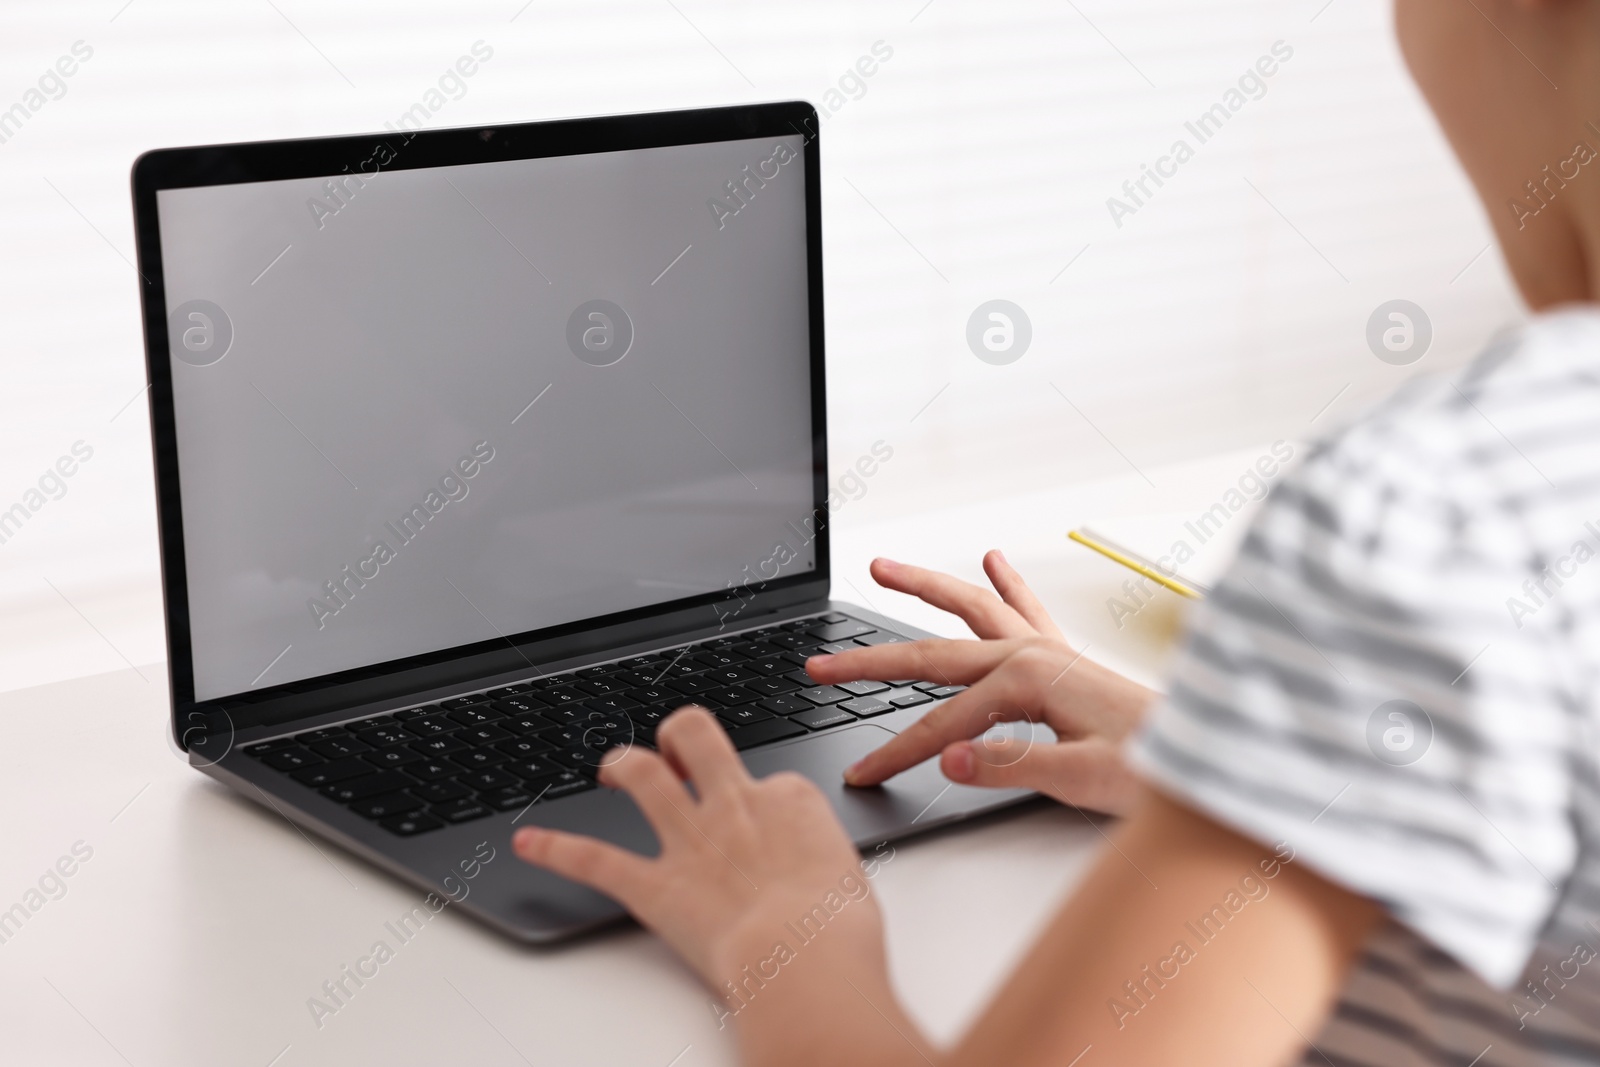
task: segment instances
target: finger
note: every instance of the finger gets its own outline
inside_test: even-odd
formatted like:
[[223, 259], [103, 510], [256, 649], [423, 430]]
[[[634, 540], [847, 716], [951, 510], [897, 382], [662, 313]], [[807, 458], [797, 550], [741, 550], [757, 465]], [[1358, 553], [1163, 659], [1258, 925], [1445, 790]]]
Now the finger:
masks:
[[686, 812], [694, 803], [682, 780], [660, 755], [644, 750], [631, 748], [612, 750], [600, 767], [601, 784], [622, 790], [637, 804], [663, 843], [683, 832], [683, 823], [680, 814]]
[[686, 707], [669, 716], [657, 729], [657, 746], [689, 777], [702, 797], [721, 791], [727, 791], [749, 783], [751, 779], [726, 732], [711, 714], [699, 707]]
[[1065, 641], [1064, 636], [1040, 601], [1017, 571], [1013, 568], [1000, 550], [996, 549], [986, 554], [983, 562], [985, 571], [1003, 601], [1010, 606], [1031, 626], [1043, 636]]
[[860, 679], [892, 680], [913, 679], [936, 681], [945, 685], [967, 685], [984, 677], [1027, 643], [1022, 639], [983, 641], [936, 639], [925, 639], [919, 641], [862, 648], [831, 655], [814, 656], [807, 660], [804, 670], [821, 684]]
[[1008, 685], [998, 673], [930, 711], [899, 734], [846, 770], [844, 776], [846, 783], [855, 786], [875, 785], [939, 753], [950, 743], [975, 737], [996, 723], [1024, 718], [1026, 713], [1021, 705], [1003, 698]]
[[940, 769], [952, 782], [979, 787], [1032, 789], [1066, 805], [1116, 814], [1126, 811], [1136, 792], [1115, 744], [1100, 738], [1076, 742], [981, 737], [971, 741], [957, 741], [946, 747], [941, 756]]
[[600, 891], [636, 913], [638, 904], [649, 902], [654, 869], [652, 861], [614, 845], [588, 837], [539, 827], [524, 827], [513, 836], [513, 851], [524, 861]]
[[873, 561], [870, 568], [875, 580], [885, 587], [916, 596], [930, 605], [958, 615], [979, 638], [1029, 637], [1035, 632], [1025, 619], [991, 591], [942, 573], [881, 558]]

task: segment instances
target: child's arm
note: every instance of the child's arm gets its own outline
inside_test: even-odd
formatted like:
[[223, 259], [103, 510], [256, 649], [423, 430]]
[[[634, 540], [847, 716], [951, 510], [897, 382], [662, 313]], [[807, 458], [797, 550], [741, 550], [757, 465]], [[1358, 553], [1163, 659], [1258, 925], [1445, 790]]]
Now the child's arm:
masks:
[[[604, 768], [605, 780], [634, 796], [662, 839], [662, 854], [652, 861], [599, 842], [547, 830], [518, 832], [518, 855], [617, 898], [684, 956], [723, 1000], [748, 1063], [769, 1067], [789, 1064], [1098, 1065], [1172, 1063], [1245, 1067], [1278, 1063], [1315, 1031], [1379, 910], [1296, 864], [1164, 798], [1148, 793], [1089, 876], [957, 1050], [937, 1053], [900, 1008], [889, 983], [880, 916], [856, 855], [818, 790], [793, 774], [751, 780], [724, 734], [703, 711], [678, 713], [658, 730], [663, 755], [634, 751]], [[700, 800], [685, 790], [680, 773], [694, 780]], [[972, 909], [1000, 906], [980, 899]]]

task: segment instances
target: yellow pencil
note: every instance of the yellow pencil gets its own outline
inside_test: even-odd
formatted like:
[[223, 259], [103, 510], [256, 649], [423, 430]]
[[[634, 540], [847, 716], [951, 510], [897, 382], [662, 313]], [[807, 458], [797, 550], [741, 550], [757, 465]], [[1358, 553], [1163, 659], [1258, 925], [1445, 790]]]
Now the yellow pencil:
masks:
[[1173, 578], [1163, 574], [1152, 565], [1110, 544], [1086, 535], [1077, 529], [1067, 533], [1069, 538], [1094, 550], [1149, 579], [1185, 597], [1198, 600], [1203, 598], [1203, 593]]

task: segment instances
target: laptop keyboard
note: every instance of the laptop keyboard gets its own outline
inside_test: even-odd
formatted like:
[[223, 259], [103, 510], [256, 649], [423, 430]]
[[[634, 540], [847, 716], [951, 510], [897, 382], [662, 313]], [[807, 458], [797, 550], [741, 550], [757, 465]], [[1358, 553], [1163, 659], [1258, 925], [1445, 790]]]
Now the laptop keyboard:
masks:
[[244, 752], [402, 837], [552, 801], [594, 788], [599, 762], [606, 751], [623, 743], [654, 747], [656, 725], [684, 704], [695, 703], [716, 713], [739, 750], [826, 730], [952, 696], [963, 688], [929, 683], [860, 681], [821, 687], [802, 670], [808, 656], [909, 639], [839, 613], [829, 613], [642, 656], [557, 674], [248, 746]]

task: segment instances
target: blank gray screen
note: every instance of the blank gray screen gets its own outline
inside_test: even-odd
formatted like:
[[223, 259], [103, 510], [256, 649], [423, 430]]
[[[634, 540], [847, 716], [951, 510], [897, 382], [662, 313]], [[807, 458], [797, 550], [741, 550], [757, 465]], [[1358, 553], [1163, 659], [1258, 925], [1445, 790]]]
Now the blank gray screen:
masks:
[[790, 137], [365, 174], [362, 179], [309, 179], [164, 190], [159, 198], [196, 698], [204, 700], [725, 589], [744, 582], [814, 570], [812, 443], [804, 176], [801, 139]]

